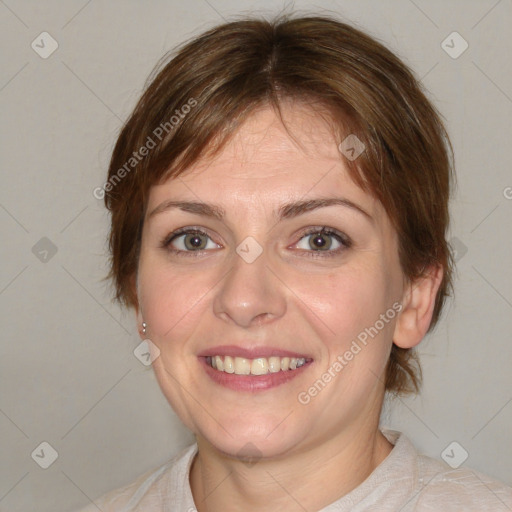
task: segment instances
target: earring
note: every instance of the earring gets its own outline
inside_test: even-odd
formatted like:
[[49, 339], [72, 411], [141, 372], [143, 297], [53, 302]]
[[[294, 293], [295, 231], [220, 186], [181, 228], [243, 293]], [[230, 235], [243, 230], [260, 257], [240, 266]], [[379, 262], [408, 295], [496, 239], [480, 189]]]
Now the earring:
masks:
[[142, 333], [145, 334], [146, 334], [146, 330], [147, 326], [146, 322], [142, 322]]

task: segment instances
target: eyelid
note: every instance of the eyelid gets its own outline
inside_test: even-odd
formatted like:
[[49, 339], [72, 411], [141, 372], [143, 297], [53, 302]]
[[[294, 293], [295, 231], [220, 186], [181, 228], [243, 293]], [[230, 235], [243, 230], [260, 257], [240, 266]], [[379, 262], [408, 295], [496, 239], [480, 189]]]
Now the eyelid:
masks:
[[344, 233], [334, 228], [331, 228], [327, 226], [312, 226], [314, 227], [305, 228], [300, 234], [299, 240], [292, 245], [296, 247], [300, 242], [305, 237], [317, 234], [322, 234], [333, 237], [341, 244], [341, 247], [333, 250], [311, 250], [296, 248], [300, 251], [311, 257], [317, 258], [338, 256], [353, 245], [352, 239]]
[[171, 243], [177, 238], [184, 235], [191, 234], [198, 234], [204, 236], [208, 238], [217, 245], [222, 245], [217, 242], [214, 239], [208, 232], [205, 228], [196, 226], [184, 226], [173, 231], [169, 234], [161, 241], [160, 246], [161, 248], [177, 253], [182, 254], [186, 253], [188, 255], [197, 255], [203, 252], [213, 250], [211, 249], [204, 249], [196, 251], [185, 251], [178, 249], [172, 248]]
[[352, 245], [352, 240], [344, 233], [334, 228], [327, 226], [313, 226], [304, 229], [301, 233], [301, 238], [308, 235], [317, 234], [324, 234], [332, 236], [339, 238], [341, 243], [348, 246]]
[[166, 245], [172, 241], [179, 236], [183, 234], [195, 233], [202, 234], [209, 236], [209, 234], [205, 232], [202, 228], [191, 226], [186, 226], [181, 228], [178, 228], [170, 233], [162, 240], [162, 244], [166, 244]]

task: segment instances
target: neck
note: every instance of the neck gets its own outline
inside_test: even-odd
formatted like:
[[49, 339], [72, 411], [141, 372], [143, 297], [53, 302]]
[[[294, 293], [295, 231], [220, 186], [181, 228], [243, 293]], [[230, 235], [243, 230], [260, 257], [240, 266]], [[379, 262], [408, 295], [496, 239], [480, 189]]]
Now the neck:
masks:
[[349, 429], [331, 437], [328, 441], [285, 457], [257, 460], [252, 465], [220, 453], [203, 438], [197, 437], [199, 450], [190, 472], [191, 489], [198, 512], [229, 512], [241, 510], [251, 512], [267, 510], [270, 502], [273, 509], [290, 511], [319, 510], [348, 493], [365, 480], [371, 473], [390, 453], [392, 446], [380, 432], [377, 424]]

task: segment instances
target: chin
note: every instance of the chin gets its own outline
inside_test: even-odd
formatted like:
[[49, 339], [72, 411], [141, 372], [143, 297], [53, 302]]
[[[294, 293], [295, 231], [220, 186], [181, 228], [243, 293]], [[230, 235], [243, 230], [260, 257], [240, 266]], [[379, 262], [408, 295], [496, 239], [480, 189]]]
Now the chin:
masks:
[[244, 421], [239, 420], [226, 422], [229, 426], [227, 433], [221, 426], [212, 430], [211, 422], [205, 429], [198, 429], [198, 435], [217, 450], [229, 457], [240, 459], [248, 459], [252, 463], [261, 458], [275, 458], [290, 453], [298, 443], [300, 436], [299, 432], [290, 432], [291, 425], [284, 427], [283, 417], [276, 421], [276, 417], [266, 418], [245, 417]]

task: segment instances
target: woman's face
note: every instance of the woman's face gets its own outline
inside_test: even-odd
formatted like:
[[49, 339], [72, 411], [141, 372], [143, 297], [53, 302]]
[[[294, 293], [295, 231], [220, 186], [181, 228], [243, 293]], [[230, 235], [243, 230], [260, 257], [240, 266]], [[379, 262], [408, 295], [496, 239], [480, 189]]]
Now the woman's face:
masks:
[[[383, 394], [385, 370], [403, 291], [403, 276], [399, 264], [396, 234], [381, 204], [354, 184], [347, 172], [346, 162], [324, 120], [304, 106], [284, 107], [285, 120], [301, 143], [302, 149], [291, 139], [270, 107], [253, 114], [214, 160], [202, 161], [183, 174], [151, 189], [143, 232], [138, 275], [139, 320], [147, 323], [147, 336], [161, 352], [153, 364], [161, 389], [180, 418], [198, 437], [230, 455], [274, 456], [295, 453], [338, 435], [376, 428]], [[210, 366], [212, 358], [218, 360], [217, 369]]]

